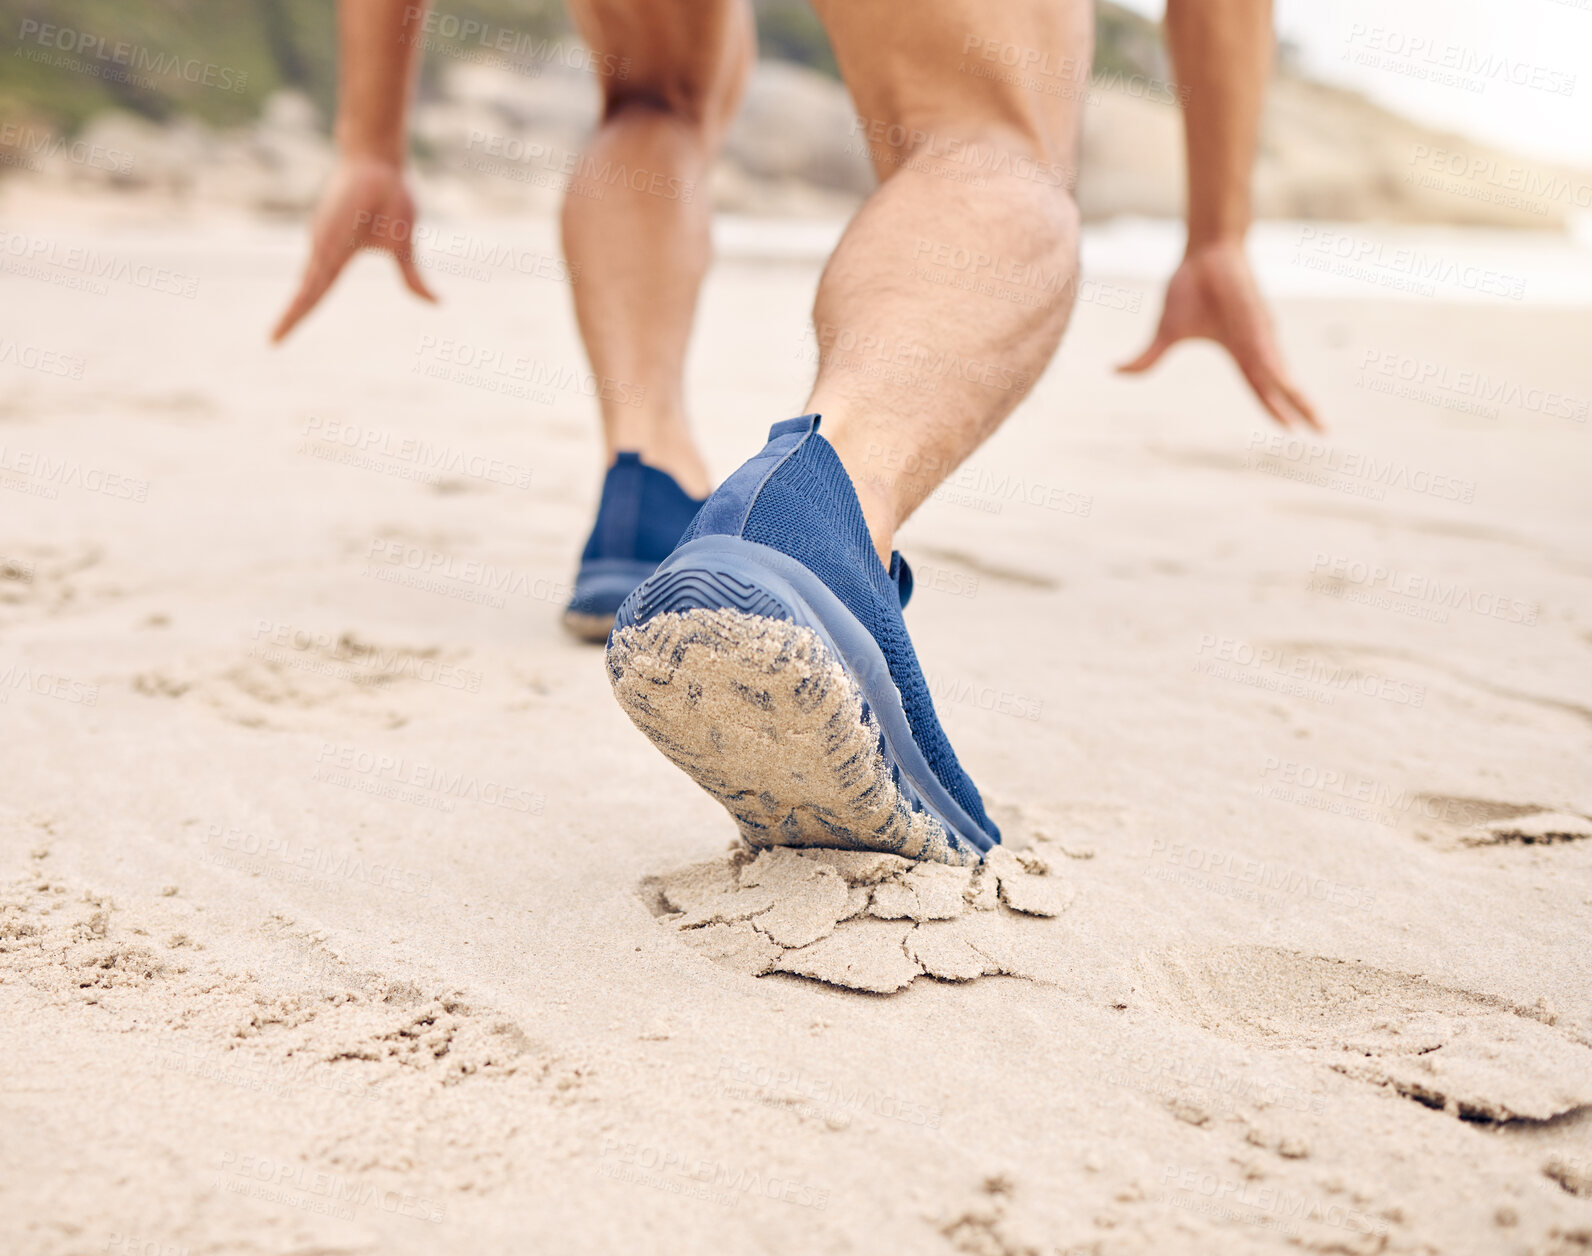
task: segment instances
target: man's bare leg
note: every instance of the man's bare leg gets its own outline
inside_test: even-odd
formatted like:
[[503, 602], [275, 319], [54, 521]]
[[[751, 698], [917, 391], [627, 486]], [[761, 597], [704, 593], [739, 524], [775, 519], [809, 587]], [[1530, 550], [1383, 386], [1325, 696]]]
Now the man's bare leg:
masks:
[[625, 385], [601, 402], [606, 458], [610, 464], [618, 451], [637, 450], [645, 462], [671, 474], [691, 496], [704, 497], [712, 485], [689, 430], [682, 394], [684, 360], [701, 282], [710, 258], [708, 171], [737, 105], [755, 53], [750, 12], [745, 0], [571, 0], [570, 10], [598, 65], [615, 67], [602, 77], [604, 120], [582, 158], [581, 172], [624, 170], [629, 178], [576, 177], [563, 205], [562, 230], [566, 257], [578, 277], [573, 287], [576, 317], [594, 374]]
[[[808, 409], [824, 415], [824, 430], [855, 484], [876, 549], [887, 564], [896, 528], [1009, 414], [1049, 363], [1065, 326], [1075, 291], [1078, 214], [1071, 194], [1082, 98], [1087, 91], [1092, 39], [1092, 8], [1081, 0], [1015, 0], [995, 6], [975, 0], [929, 0], [907, 7], [894, 0], [815, 0], [856, 105], [858, 138], [866, 139], [881, 183], [849, 226], [823, 273], [813, 311], [821, 362]], [[1020, 85], [979, 73], [1011, 74], [1003, 59], [1029, 63]], [[946, 278], [999, 288], [992, 293], [946, 284]]]
[[[808, 409], [824, 412], [822, 433], [807, 415], [774, 423], [766, 446], [717, 488], [691, 523], [691, 534], [627, 598], [615, 617], [605, 659], [616, 697], [639, 730], [729, 812], [747, 844], [871, 850], [959, 865], [977, 864], [1000, 840], [999, 828], [944, 732], [902, 614], [908, 573], [889, 559], [895, 526], [1015, 407], [1054, 352], [1071, 304], [1078, 218], [1068, 190], [1079, 99], [1086, 84], [1090, 13], [1085, 0], [1011, 0], [995, 7], [970, 0], [818, 0], [867, 134], [876, 119], [882, 131], [873, 157], [884, 181], [850, 225], [821, 279], [814, 313], [821, 367]], [[1058, 96], [966, 72], [985, 63], [965, 54], [990, 42], [1034, 55], [1074, 56]]]

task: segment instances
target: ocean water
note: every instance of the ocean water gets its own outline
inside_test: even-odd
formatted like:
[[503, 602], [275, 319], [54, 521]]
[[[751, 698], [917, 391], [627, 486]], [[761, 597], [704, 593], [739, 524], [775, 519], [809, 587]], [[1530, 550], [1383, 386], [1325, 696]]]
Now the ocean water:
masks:
[[[1248, 248], [1264, 291], [1274, 298], [1429, 300], [1592, 309], [1592, 220], [1589, 213], [1563, 233], [1452, 227], [1267, 220], [1254, 226]], [[297, 273], [307, 244], [304, 225], [231, 215], [201, 216], [181, 226], [155, 222], [69, 225], [13, 212], [0, 225], [0, 272], [76, 247], [164, 260], [184, 271]], [[554, 277], [561, 264], [556, 220], [549, 217], [477, 217], [429, 214], [416, 237], [421, 264], [444, 282], [449, 276], [497, 277], [499, 282]], [[1085, 225], [1082, 242], [1080, 299], [1113, 300], [1122, 296], [1156, 294], [1175, 268], [1185, 243], [1180, 219], [1124, 218]], [[718, 257], [817, 266], [827, 258], [845, 229], [844, 219], [788, 219], [720, 214], [713, 222]], [[1005, 282], [1030, 291], [1048, 289], [1049, 277], [1025, 272], [1013, 257], [983, 256], [949, 258], [955, 282]], [[937, 266], [932, 249], [925, 243], [920, 264]], [[391, 264], [365, 257], [364, 265]]]
[[[1250, 235], [1249, 252], [1264, 290], [1279, 298], [1431, 300], [1579, 307], [1592, 306], [1592, 216], [1585, 216], [1566, 234], [1474, 228], [1271, 220], [1257, 224]], [[1081, 248], [1082, 278], [1157, 287], [1173, 272], [1183, 249], [1184, 229], [1180, 220], [1127, 218], [1085, 225]], [[714, 240], [721, 257], [819, 262], [832, 250], [844, 227], [841, 221], [788, 220], [721, 215], [715, 219]], [[1009, 258], [956, 259], [958, 271], [993, 277], [1017, 274]]]

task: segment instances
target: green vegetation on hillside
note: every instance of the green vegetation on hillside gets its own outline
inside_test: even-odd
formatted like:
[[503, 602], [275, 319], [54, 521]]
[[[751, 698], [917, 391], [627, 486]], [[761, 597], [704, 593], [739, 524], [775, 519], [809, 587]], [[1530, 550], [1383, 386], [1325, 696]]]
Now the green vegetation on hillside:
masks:
[[[272, 92], [289, 85], [305, 91], [329, 121], [336, 88], [336, 25], [334, 0], [53, 0], [0, 0], [0, 122], [42, 125], [71, 134], [104, 109], [121, 109], [158, 120], [186, 114], [216, 126], [234, 125], [253, 119]], [[569, 23], [558, 0], [440, 0], [434, 7], [433, 38], [459, 56], [479, 49], [488, 56], [500, 35], [511, 45], [568, 34]], [[807, 0], [756, 0], [761, 55], [801, 63], [832, 77], [839, 77], [828, 39]], [[1099, 2], [1096, 70], [1165, 74], [1157, 26], [1105, 0]], [[426, 59], [421, 88], [433, 80], [442, 59], [434, 54]], [[451, 21], [481, 23], [468, 40]]]
[[[264, 101], [279, 88], [292, 85], [308, 93], [329, 120], [336, 87], [336, 18], [333, 0], [97, 0], [0, 0], [0, 121], [37, 124], [72, 133], [95, 114], [114, 107], [159, 120], [186, 113], [212, 125], [235, 125], [256, 117]], [[491, 39], [504, 31], [509, 39], [549, 37], [568, 28], [557, 0], [442, 0], [435, 8], [436, 16], [481, 22]], [[441, 42], [465, 50], [472, 46], [456, 38]]]
[[834, 55], [823, 27], [807, 0], [754, 0], [760, 57], [789, 61], [807, 66], [838, 80], [839, 74]]

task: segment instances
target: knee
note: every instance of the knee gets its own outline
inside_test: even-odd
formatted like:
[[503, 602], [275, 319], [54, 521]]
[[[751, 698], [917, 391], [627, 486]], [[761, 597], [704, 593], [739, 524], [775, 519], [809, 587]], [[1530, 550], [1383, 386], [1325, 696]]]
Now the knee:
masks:
[[604, 95], [603, 122], [648, 115], [662, 116], [696, 129], [706, 130], [716, 119], [712, 86], [691, 75], [673, 75], [653, 81], [618, 84]]
[[604, 83], [603, 121], [646, 115], [663, 116], [705, 136], [717, 138], [730, 127], [756, 58], [754, 38], [750, 24], [730, 18], [715, 37], [677, 56], [665, 55], [654, 64], [632, 69], [625, 77], [612, 77]]
[[1029, 203], [1060, 230], [1076, 235], [1077, 211], [1074, 193], [1077, 176], [1076, 159], [1072, 146], [1058, 143], [1022, 118], [968, 123], [943, 118], [890, 124], [859, 117], [853, 126], [864, 131], [868, 150], [882, 183], [906, 170], [943, 179], [946, 189], [994, 190], [1018, 203]]

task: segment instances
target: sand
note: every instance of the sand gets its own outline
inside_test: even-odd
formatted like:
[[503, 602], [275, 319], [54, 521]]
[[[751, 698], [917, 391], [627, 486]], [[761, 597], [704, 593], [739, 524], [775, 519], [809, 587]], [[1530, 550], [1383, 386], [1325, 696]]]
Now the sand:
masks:
[[[241, 222], [77, 225], [11, 216], [6, 228], [128, 263], [95, 283], [9, 273], [0, 360], [0, 1061], [0, 1248], [15, 1253], [1027, 1252], [1580, 1252], [1592, 1245], [1592, 719], [1588, 311], [1497, 300], [1289, 299], [1277, 311], [1286, 349], [1334, 430], [1323, 449], [1280, 441], [1214, 350], [1181, 349], [1148, 381], [1112, 377], [1154, 320], [1156, 299], [1083, 301], [1062, 354], [1029, 401], [901, 536], [919, 584], [909, 615], [946, 727], [1007, 831], [1008, 850], [978, 872], [819, 852], [734, 853], [731, 819], [650, 746], [614, 702], [597, 652], [562, 635], [557, 616], [596, 490], [591, 405], [563, 287], [528, 267], [448, 274], [439, 311], [404, 300], [380, 259], [364, 259], [286, 350], [262, 343], [300, 254], [296, 231]], [[713, 274], [691, 363], [691, 394], [715, 471], [723, 475], [800, 405], [814, 347], [803, 329], [818, 262], [743, 250]], [[550, 235], [464, 222], [459, 230], [544, 251]]]

